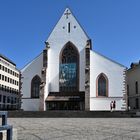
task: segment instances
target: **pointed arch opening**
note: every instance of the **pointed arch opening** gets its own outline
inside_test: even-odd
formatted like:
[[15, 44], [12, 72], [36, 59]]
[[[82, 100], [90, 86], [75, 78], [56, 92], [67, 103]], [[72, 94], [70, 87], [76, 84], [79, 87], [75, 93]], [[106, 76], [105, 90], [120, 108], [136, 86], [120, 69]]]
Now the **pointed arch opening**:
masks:
[[96, 84], [97, 85], [96, 88], [97, 88], [96, 91], [96, 96], [99, 97], [108, 97], [108, 80], [107, 76], [103, 73], [102, 73], [97, 77]]
[[34, 76], [31, 82], [31, 98], [39, 98], [40, 90], [41, 78], [37, 75], [35, 76]]
[[70, 92], [79, 91], [79, 53], [77, 49], [73, 43], [69, 42], [63, 47], [63, 48], [60, 54], [60, 58], [59, 73], [60, 71], [59, 76], [59, 88], [60, 92]]

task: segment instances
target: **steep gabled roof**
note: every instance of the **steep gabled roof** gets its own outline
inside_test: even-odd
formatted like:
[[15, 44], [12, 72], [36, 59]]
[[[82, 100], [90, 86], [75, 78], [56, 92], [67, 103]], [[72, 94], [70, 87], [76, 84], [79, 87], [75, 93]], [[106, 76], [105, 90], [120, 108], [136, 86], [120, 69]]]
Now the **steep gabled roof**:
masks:
[[92, 50], [90, 51], [108, 60], [122, 67], [127, 68], [127, 67], [111, 59], [95, 51]]
[[[81, 30], [85, 35], [87, 37], [87, 41], [89, 38], [87, 34], [81, 25], [76, 18], [73, 13], [70, 9], [71, 8], [66, 8], [63, 13], [62, 15], [54, 27], [52, 31], [49, 35], [47, 41], [51, 35], [55, 30], [57, 28], [58, 24], [66, 22], [70, 19], [70, 23], [72, 21], [76, 23], [77, 23], [77, 24], [81, 29]], [[64, 20], [65, 19], [67, 20]]]

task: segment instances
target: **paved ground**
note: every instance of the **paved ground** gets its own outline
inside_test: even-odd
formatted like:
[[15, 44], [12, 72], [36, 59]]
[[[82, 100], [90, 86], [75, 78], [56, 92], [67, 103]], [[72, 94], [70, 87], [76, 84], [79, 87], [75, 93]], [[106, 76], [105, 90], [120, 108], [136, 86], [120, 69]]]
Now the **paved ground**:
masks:
[[13, 125], [14, 127], [18, 129], [18, 140], [140, 140], [140, 118], [106, 118], [108, 119], [100, 118], [99, 119], [93, 118], [78, 118], [40, 118], [42, 119], [36, 118], [10, 118], [9, 120], [8, 118], [8, 123]]

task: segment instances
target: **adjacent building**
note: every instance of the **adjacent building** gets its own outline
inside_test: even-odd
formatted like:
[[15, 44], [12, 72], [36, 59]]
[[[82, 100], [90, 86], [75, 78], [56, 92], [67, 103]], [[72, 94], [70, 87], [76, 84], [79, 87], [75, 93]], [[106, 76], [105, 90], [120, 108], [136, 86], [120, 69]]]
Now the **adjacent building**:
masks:
[[127, 91], [128, 101], [128, 105], [131, 110], [140, 110], [140, 62], [136, 63], [132, 63], [130, 67], [127, 71]]
[[22, 95], [23, 93], [22, 102], [22, 109], [27, 110], [37, 111], [56, 110], [88, 110], [92, 111], [99, 110], [110, 110], [110, 105], [111, 101], [116, 101], [116, 110], [125, 110], [126, 108], [126, 71], [126, 67], [96, 52], [92, 45], [92, 41], [89, 37], [76, 19], [73, 15], [69, 8], [66, 9], [50, 35], [46, 41], [45, 40], [46, 45], [45, 49], [33, 60], [24, 67], [21, 71], [23, 77], [22, 82]]
[[20, 86], [20, 71], [16, 68], [16, 64], [14, 63], [6, 57], [5, 56], [0, 54], [0, 110], [15, 110], [20, 108], [21, 101]]

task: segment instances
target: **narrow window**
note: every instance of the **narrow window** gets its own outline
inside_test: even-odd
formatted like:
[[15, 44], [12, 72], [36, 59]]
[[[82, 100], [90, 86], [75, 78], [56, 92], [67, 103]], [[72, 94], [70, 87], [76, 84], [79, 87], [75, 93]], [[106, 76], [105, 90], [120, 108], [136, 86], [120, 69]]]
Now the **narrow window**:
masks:
[[127, 94], [129, 97], [129, 85], [127, 85]]
[[137, 95], [138, 93], [138, 82], [136, 80], [135, 85], [135, 91]]
[[2, 79], [4, 82], [4, 75], [2, 75]]
[[136, 109], [139, 109], [139, 100], [140, 99], [136, 98]]
[[31, 98], [39, 98], [40, 88], [41, 81], [40, 77], [36, 75], [32, 80], [31, 83]]
[[108, 96], [108, 80], [106, 76], [102, 73], [102, 74], [99, 75], [97, 79], [97, 96], [106, 96], [104, 97]]
[[68, 24], [68, 33], [70, 33], [70, 21]]

